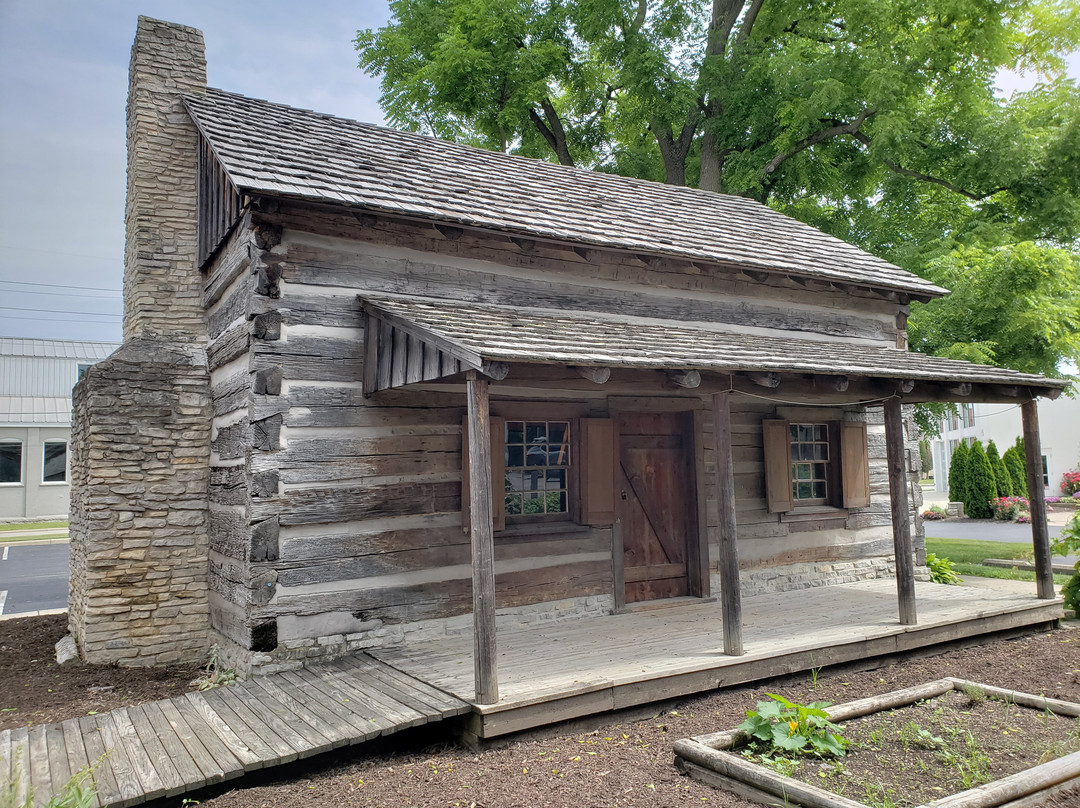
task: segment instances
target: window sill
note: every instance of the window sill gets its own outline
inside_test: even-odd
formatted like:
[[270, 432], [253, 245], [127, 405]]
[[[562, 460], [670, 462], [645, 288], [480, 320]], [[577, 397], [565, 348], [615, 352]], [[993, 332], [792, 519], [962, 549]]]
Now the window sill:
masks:
[[71, 484], [67, 481], [43, 481], [38, 485], [47, 487], [52, 486], [61, 486]]
[[4, 483], [0, 483], [0, 488], [17, 488], [24, 487], [24, 483], [20, 482], [6, 482]]
[[597, 529], [587, 525], [581, 525], [568, 520], [540, 521], [532, 523], [519, 523], [509, 524], [502, 530], [495, 532], [494, 536], [496, 540], [517, 541], [532, 539], [543, 539], [555, 537], [566, 538], [573, 538], [587, 536]]
[[833, 518], [838, 519], [846, 519], [848, 515], [847, 509], [824, 505], [795, 507], [794, 510], [780, 514], [782, 522], [793, 522], [814, 521]]

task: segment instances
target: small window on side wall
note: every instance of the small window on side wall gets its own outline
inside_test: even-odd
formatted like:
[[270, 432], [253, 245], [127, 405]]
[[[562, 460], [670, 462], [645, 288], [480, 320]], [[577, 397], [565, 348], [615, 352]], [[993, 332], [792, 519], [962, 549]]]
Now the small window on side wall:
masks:
[[22, 484], [22, 444], [17, 442], [0, 442], [0, 484]]
[[67, 481], [67, 443], [62, 441], [45, 441], [43, 448], [43, 471], [42, 482], [47, 483], [62, 483]]
[[553, 515], [566, 515], [569, 511], [570, 421], [517, 421], [507, 420], [505, 424], [505, 479], [504, 483], [506, 516]]

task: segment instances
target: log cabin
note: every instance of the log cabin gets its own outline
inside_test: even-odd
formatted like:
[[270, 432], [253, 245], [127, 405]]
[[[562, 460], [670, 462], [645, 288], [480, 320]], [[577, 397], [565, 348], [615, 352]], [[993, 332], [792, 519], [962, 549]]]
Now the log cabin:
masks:
[[[74, 391], [71, 627], [87, 660], [145, 666], [199, 658], [211, 644], [244, 675], [269, 673], [364, 649], [400, 647], [425, 638], [472, 632], [477, 703], [498, 702], [497, 635], [502, 626], [594, 619], [634, 610], [719, 600], [725, 654], [741, 654], [741, 598], [871, 578], [895, 578], [900, 624], [917, 622], [914, 582], [924, 576], [916, 440], [904, 405], [934, 400], [1022, 402], [1029, 453], [1039, 451], [1034, 399], [1060, 393], [1061, 380], [912, 353], [905, 334], [910, 302], [934, 300], [948, 291], [754, 201], [501, 154], [207, 88], [200, 31], [140, 17], [130, 71], [124, 347], [88, 372]], [[1040, 598], [1053, 598], [1039, 476], [1034, 475], [1033, 501]]]

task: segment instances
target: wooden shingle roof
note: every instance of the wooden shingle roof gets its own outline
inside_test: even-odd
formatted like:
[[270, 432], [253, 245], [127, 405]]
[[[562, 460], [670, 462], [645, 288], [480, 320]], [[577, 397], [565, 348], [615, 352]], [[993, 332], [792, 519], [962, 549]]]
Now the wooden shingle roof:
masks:
[[187, 108], [217, 160], [239, 192], [349, 205], [370, 210], [580, 245], [707, 261], [904, 293], [925, 301], [948, 291], [858, 248], [749, 199], [562, 166], [538, 160], [503, 154], [210, 89], [205, 95], [185, 97]]
[[985, 384], [1030, 388], [1034, 394], [1054, 395], [1066, 386], [1066, 381], [1008, 369], [934, 357], [898, 349], [845, 342], [814, 340], [801, 341], [720, 330], [668, 320], [619, 317], [603, 313], [459, 303], [454, 301], [365, 293], [359, 297], [368, 314], [454, 358], [460, 365], [452, 370], [470, 368], [486, 371], [494, 363], [535, 363], [651, 369], [682, 369], [728, 373], [767, 372], [862, 376], [872, 378], [935, 382]]

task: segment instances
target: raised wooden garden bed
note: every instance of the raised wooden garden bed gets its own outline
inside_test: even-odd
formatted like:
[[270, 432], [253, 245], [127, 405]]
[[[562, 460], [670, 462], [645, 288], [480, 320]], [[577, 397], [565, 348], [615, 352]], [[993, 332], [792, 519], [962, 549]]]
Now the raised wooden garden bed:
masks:
[[[753, 762], [738, 751], [751, 740], [746, 732], [736, 729], [679, 740], [674, 745], [676, 766], [697, 780], [764, 804], [789, 804], [815, 808], [873, 808], [880, 801], [868, 799], [869, 805], [814, 784], [777, 772]], [[965, 693], [978, 692], [987, 698], [1053, 715], [1072, 718], [1080, 717], [1080, 704], [1012, 691], [950, 677], [873, 697], [834, 706], [827, 709], [831, 721], [839, 723], [903, 708], [959, 691]], [[1071, 787], [1080, 782], [1080, 752], [1073, 752], [984, 784], [922, 803], [924, 808], [990, 808], [994, 806], [1019, 805], [1018, 801], [1035, 794], [1046, 794]]]

